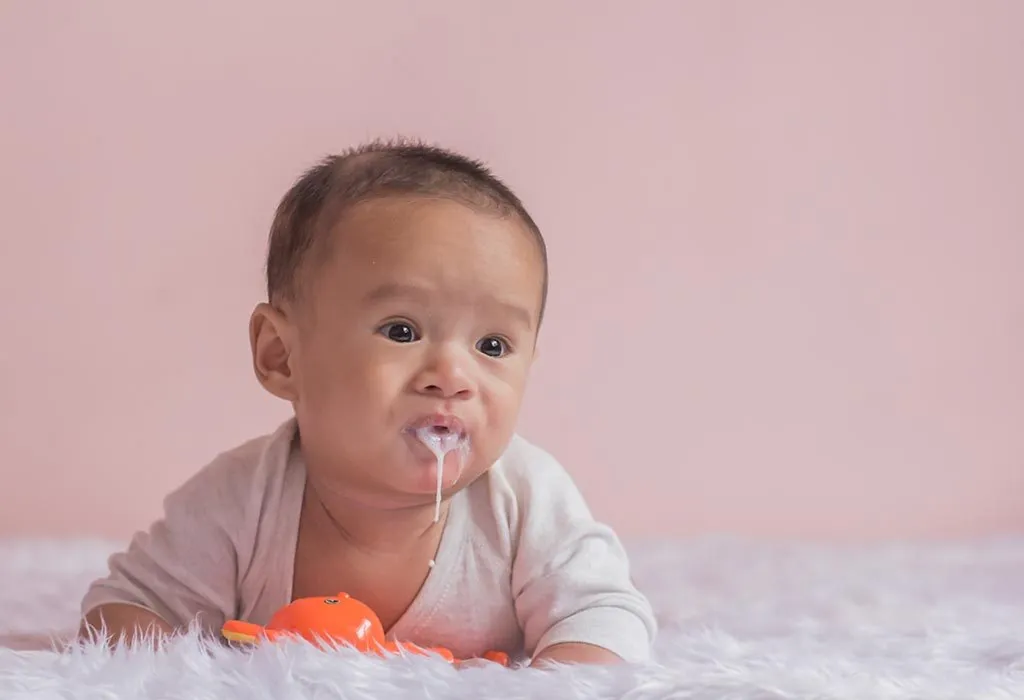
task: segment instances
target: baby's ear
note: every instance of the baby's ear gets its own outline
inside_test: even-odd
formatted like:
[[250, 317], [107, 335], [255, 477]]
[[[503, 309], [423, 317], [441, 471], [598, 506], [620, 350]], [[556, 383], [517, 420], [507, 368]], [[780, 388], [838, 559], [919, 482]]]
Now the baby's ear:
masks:
[[272, 394], [293, 403], [298, 397], [290, 362], [295, 334], [292, 324], [279, 310], [266, 303], [260, 303], [254, 310], [250, 318], [249, 333], [254, 371], [261, 385]]

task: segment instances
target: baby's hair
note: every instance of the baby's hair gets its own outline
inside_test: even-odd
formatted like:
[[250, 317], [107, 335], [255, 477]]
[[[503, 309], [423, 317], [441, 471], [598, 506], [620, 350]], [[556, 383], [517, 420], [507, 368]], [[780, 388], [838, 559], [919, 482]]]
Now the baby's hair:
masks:
[[417, 142], [377, 140], [352, 148], [340, 154], [328, 156], [304, 173], [281, 199], [271, 226], [266, 266], [267, 292], [269, 303], [294, 300], [301, 295], [301, 278], [308, 269], [312, 258], [325, 259], [331, 229], [346, 210], [359, 203], [391, 196], [443, 197], [498, 214], [518, 218], [536, 239], [544, 268], [541, 316], [546, 302], [548, 281], [546, 245], [539, 229], [518, 197], [480, 162], [443, 148]]

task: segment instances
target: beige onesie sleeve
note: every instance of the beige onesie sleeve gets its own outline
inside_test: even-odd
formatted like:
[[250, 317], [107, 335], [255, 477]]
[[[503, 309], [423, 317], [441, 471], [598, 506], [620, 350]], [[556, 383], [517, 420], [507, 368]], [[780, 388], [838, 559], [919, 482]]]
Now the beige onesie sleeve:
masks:
[[148, 530], [135, 534], [126, 550], [109, 557], [109, 575], [92, 583], [82, 602], [82, 616], [101, 605], [115, 603], [135, 605], [154, 613], [175, 628], [184, 629], [195, 621], [207, 632], [216, 632], [224, 622], [236, 614], [236, 585], [239, 564], [237, 535], [246, 529], [241, 527], [244, 517], [238, 492], [246, 483], [240, 472], [247, 466], [238, 462], [234, 456], [225, 454], [219, 457], [165, 498], [162, 516]]
[[540, 449], [530, 448], [527, 469], [514, 470], [508, 475], [518, 496], [519, 510], [515, 523], [517, 544], [512, 570], [512, 583], [516, 611], [524, 636], [525, 648], [534, 654], [559, 643], [584, 643], [602, 647], [631, 662], [642, 662], [649, 659], [658, 625], [650, 603], [633, 584], [627, 553], [611, 528], [594, 519], [580, 492], [565, 469], [552, 457]]

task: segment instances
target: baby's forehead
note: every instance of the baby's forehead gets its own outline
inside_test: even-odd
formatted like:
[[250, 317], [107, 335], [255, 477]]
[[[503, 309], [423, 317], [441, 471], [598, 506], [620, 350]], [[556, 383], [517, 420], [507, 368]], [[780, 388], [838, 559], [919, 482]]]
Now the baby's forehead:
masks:
[[508, 256], [540, 259], [540, 249], [531, 230], [515, 215], [448, 198], [404, 197], [388, 197], [359, 203], [338, 216], [329, 235], [333, 246], [342, 253], [367, 255], [382, 261], [435, 261], [438, 255], [471, 253], [487, 257]]
[[533, 320], [529, 325], [534, 327], [543, 311], [547, 282], [546, 262], [529, 230], [513, 217], [446, 200], [396, 199], [366, 202], [339, 217], [329, 233], [332, 243], [315, 257], [322, 263], [306, 270], [306, 281], [318, 300], [333, 308], [355, 304], [357, 308], [402, 307], [404, 302], [411, 302], [411, 308], [449, 308], [454, 312], [461, 307], [496, 308], [492, 301], [497, 300], [501, 306], [527, 310]]

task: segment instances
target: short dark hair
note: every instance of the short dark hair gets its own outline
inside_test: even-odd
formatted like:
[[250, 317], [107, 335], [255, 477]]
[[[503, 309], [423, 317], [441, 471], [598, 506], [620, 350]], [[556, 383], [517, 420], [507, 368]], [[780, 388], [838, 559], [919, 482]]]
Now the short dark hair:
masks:
[[330, 229], [347, 209], [359, 203], [384, 197], [416, 195], [444, 197], [520, 219], [537, 241], [543, 265], [542, 318], [547, 295], [548, 269], [546, 246], [541, 232], [518, 197], [481, 162], [440, 147], [417, 142], [376, 140], [327, 157], [305, 172], [286, 193], [277, 208], [270, 231], [266, 267], [267, 296], [270, 303], [297, 298], [300, 294], [302, 270], [308, 265], [311, 254], [319, 254], [328, 240]]

